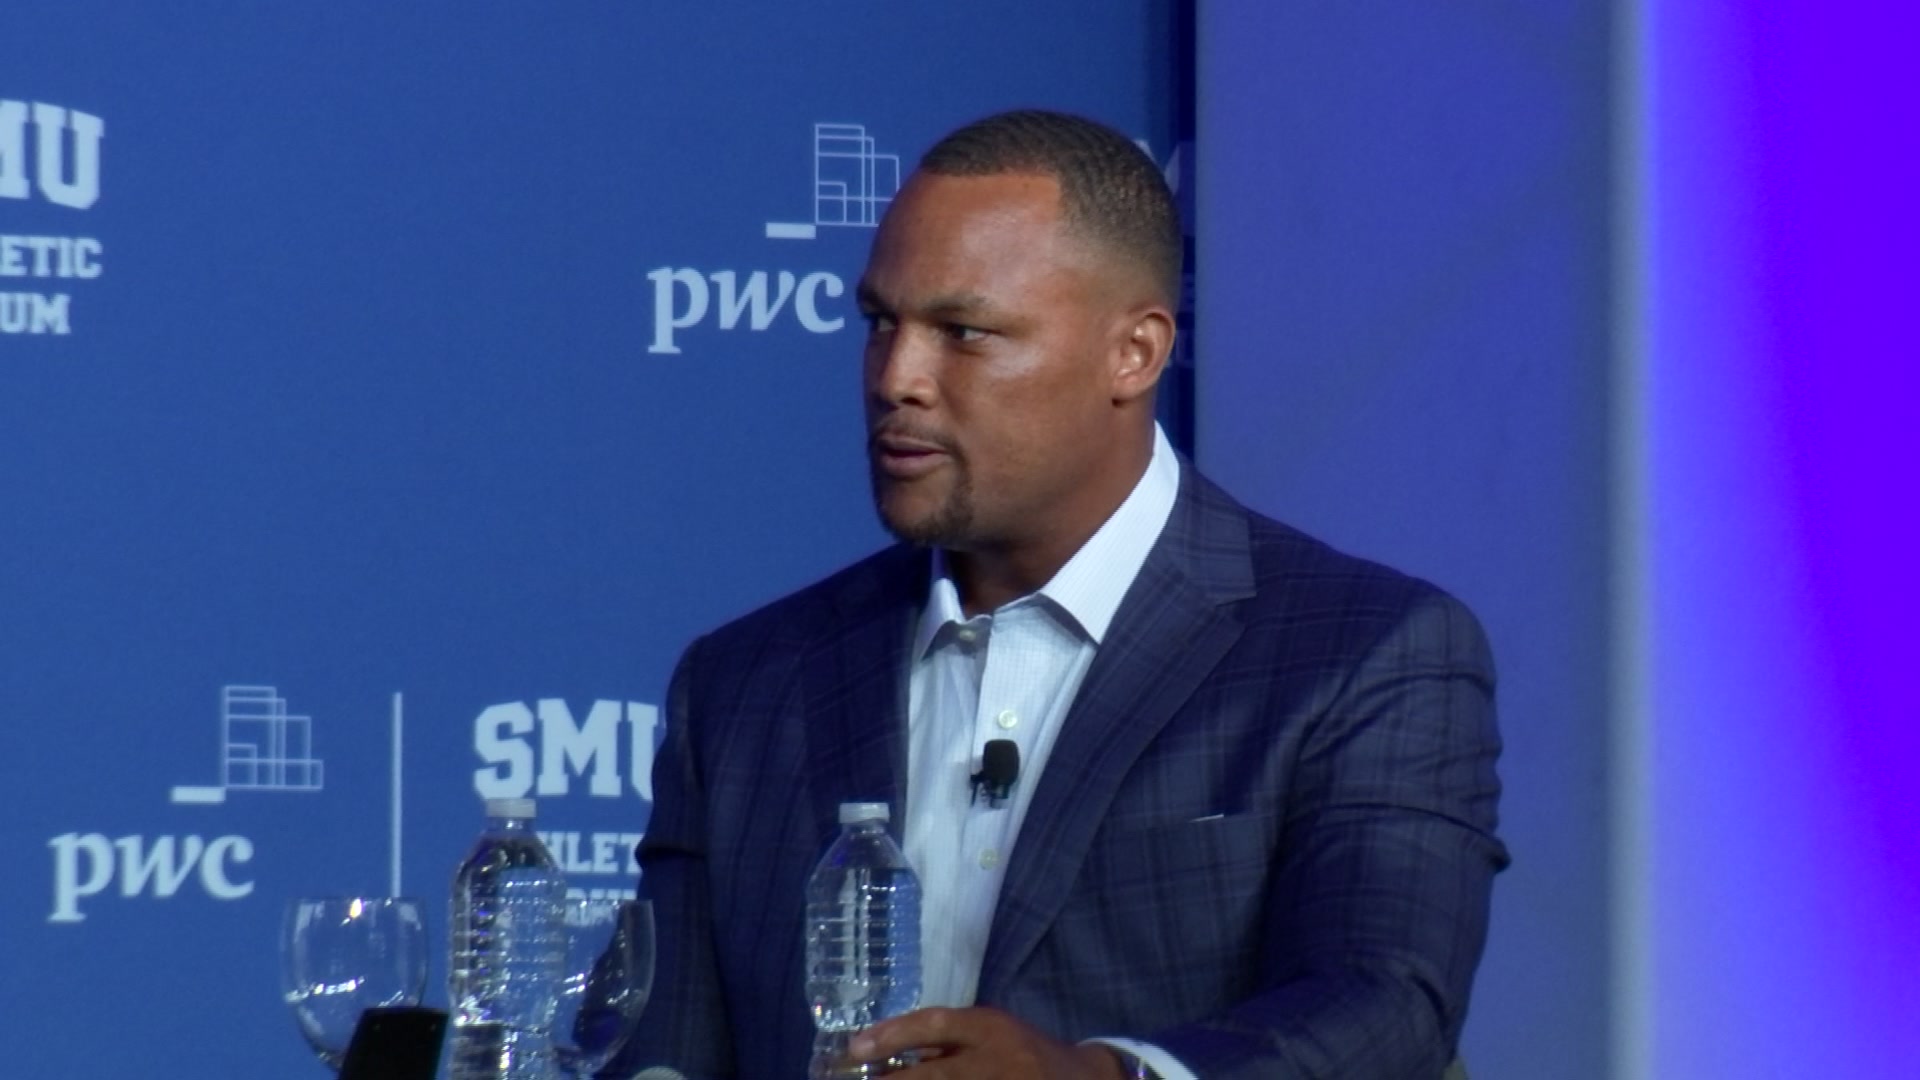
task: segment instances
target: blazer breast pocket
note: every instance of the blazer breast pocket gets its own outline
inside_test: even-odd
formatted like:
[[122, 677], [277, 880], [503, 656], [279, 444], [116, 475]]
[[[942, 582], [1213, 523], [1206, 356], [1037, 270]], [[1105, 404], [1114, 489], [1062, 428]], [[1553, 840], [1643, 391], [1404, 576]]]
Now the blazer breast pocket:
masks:
[[1269, 813], [1244, 813], [1203, 817], [1188, 821], [1120, 829], [1097, 838], [1082, 872], [1082, 884], [1129, 893], [1139, 890], [1165, 892], [1178, 886], [1183, 891], [1200, 884], [1204, 893], [1238, 892], [1262, 882], [1278, 841], [1279, 816]]
[[1153, 1012], [1138, 1015], [1162, 1026], [1204, 1013], [1213, 1004], [1252, 986], [1264, 931], [1268, 879], [1278, 838], [1279, 816], [1261, 812], [1118, 830], [1096, 841], [1050, 937], [1059, 969], [1068, 972], [1112, 970], [1117, 958], [1125, 958], [1126, 977], [1115, 979], [1110, 990], [1114, 1017], [1135, 1017], [1135, 1010], [1153, 1002]]

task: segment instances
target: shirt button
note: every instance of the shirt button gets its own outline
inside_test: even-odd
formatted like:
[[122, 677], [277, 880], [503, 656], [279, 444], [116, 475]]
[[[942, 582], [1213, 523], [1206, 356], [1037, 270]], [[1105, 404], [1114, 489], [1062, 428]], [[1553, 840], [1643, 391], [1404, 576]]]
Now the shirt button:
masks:
[[982, 869], [991, 870], [998, 866], [1000, 861], [1000, 855], [997, 850], [989, 848], [982, 851], [979, 856], [979, 864]]
[[959, 641], [964, 644], [971, 644], [978, 638], [978, 632], [971, 627], [963, 626], [957, 630], [956, 636]]
[[1017, 714], [1014, 710], [1009, 709], [1000, 711], [995, 720], [999, 728], [1003, 730], [1011, 730], [1020, 722]]

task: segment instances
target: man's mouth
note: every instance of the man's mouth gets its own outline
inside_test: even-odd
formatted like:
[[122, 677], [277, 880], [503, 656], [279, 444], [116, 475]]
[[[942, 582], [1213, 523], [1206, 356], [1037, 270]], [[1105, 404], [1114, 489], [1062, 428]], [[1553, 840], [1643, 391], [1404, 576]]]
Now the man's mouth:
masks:
[[910, 479], [925, 475], [937, 468], [952, 456], [947, 448], [933, 441], [899, 434], [881, 433], [873, 437], [870, 443], [870, 457], [882, 472], [893, 479]]

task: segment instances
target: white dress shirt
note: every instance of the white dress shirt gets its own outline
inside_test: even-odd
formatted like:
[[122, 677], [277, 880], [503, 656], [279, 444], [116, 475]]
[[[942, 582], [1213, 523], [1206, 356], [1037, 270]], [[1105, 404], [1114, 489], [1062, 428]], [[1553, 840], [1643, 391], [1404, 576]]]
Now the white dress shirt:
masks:
[[[1164, 434], [1156, 424], [1152, 459], [1131, 494], [1077, 553], [1041, 589], [990, 612], [966, 618], [942, 552], [935, 550], [931, 588], [912, 646], [905, 853], [922, 881], [923, 1006], [967, 1006], [973, 1004], [997, 898], [1018, 832], [1065, 717], [1123, 598], [1169, 518], [1177, 495], [1180, 467]], [[1019, 748], [1020, 773], [1005, 805], [992, 808], [984, 795], [975, 801], [969, 779], [979, 769], [982, 749], [990, 739], [1011, 739]], [[1193, 1074], [1160, 1048], [1126, 1039], [1102, 1039], [1138, 1055], [1169, 1080], [1191, 1080]]]

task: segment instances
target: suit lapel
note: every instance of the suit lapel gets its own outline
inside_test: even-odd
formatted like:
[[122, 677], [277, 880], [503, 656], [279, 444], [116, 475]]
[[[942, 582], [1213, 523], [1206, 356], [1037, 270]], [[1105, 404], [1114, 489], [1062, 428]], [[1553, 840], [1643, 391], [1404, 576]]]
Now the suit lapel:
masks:
[[1180, 494], [1169, 522], [1123, 601], [1067, 715], [1024, 820], [997, 903], [979, 985], [979, 1000], [991, 1001], [1020, 968], [1063, 907], [1099, 826], [1132, 764], [1228, 651], [1242, 630], [1226, 605], [1253, 592], [1250, 544], [1245, 513], [1188, 467], [1183, 468]]
[[807, 762], [818, 831], [823, 838], [836, 834], [839, 804], [850, 801], [886, 801], [892, 808], [896, 831], [903, 822], [907, 708], [906, 652], [914, 622], [926, 592], [926, 553], [898, 547], [878, 561], [873, 572], [850, 581], [835, 599], [843, 629], [833, 638], [816, 644], [804, 661]]

